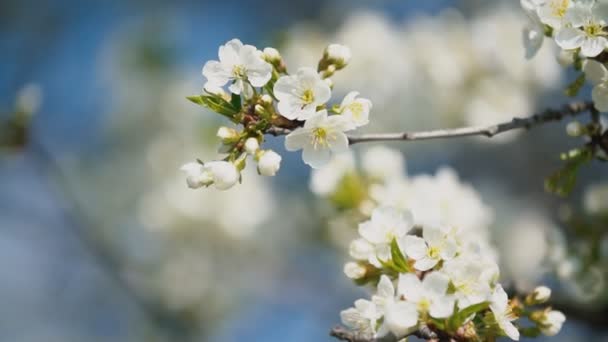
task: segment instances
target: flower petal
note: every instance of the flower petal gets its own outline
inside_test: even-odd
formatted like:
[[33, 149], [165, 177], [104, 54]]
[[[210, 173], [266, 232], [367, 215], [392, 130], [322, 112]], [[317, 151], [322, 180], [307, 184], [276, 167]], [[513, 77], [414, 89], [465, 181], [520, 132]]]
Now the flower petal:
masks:
[[427, 246], [426, 242], [422, 238], [415, 236], [411, 235], [407, 235], [402, 239], [399, 240], [400, 244], [399, 246], [401, 250], [405, 252], [408, 257], [417, 260], [421, 259], [426, 256]]

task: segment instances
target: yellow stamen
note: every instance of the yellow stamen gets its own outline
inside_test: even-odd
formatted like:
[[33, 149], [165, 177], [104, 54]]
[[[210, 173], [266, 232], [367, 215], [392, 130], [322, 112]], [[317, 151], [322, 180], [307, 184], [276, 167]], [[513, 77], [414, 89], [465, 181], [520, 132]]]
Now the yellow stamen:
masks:
[[553, 11], [553, 15], [557, 17], [563, 18], [565, 15], [569, 6], [570, 0], [559, 0], [555, 1], [551, 1], [550, 5]]
[[241, 65], [235, 65], [232, 70], [232, 73], [235, 78], [244, 78], [245, 76], [245, 68]]
[[303, 93], [301, 97], [302, 102], [306, 105], [310, 104], [314, 102], [314, 94], [312, 90], [313, 89], [306, 89]]

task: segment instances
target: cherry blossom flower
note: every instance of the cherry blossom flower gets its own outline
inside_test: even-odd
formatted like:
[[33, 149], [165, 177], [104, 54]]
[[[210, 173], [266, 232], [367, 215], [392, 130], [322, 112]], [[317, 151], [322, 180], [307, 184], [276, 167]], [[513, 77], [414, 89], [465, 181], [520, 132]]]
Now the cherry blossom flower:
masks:
[[415, 260], [414, 266], [417, 270], [426, 271], [432, 268], [442, 260], [450, 260], [455, 256], [458, 249], [458, 246], [453, 238], [448, 235], [446, 229], [437, 228], [432, 226], [425, 226], [423, 229], [423, 238], [412, 235], [408, 235], [399, 241], [400, 247], [406, 253], [408, 257]]
[[370, 100], [362, 98], [356, 98], [359, 96], [359, 92], [355, 91], [352, 91], [346, 95], [341, 104], [339, 109], [341, 114], [345, 117], [352, 121], [356, 127], [360, 127], [369, 124], [369, 114], [372, 107], [372, 104]]
[[352, 124], [344, 117], [337, 115], [328, 116], [327, 110], [321, 110], [306, 120], [304, 127], [299, 128], [287, 135], [285, 139], [285, 146], [288, 151], [294, 151], [302, 149], [302, 157], [304, 162], [313, 168], [321, 168], [329, 162], [333, 154], [348, 151], [348, 139], [344, 132], [354, 129]]
[[318, 106], [325, 104], [331, 98], [331, 90], [329, 86], [313, 68], [308, 67], [304, 67], [299, 69], [295, 75], [283, 76], [279, 78], [274, 87], [274, 94], [279, 101], [278, 106], [279, 113], [283, 116], [291, 120], [307, 120], [316, 115]]
[[270, 80], [272, 73], [272, 66], [262, 59], [262, 53], [251, 45], [243, 45], [239, 39], [234, 39], [219, 47], [219, 61], [208, 61], [204, 66], [202, 72], [207, 79], [205, 89], [212, 93], [219, 88], [230, 82], [229, 90], [235, 94], [243, 94], [250, 98], [252, 91], [252, 87], [262, 87]]
[[506, 293], [500, 284], [497, 284], [491, 297], [490, 309], [494, 315], [496, 322], [503, 332], [509, 337], [513, 340], [519, 340], [520, 334], [517, 328], [513, 325], [512, 321], [516, 319], [508, 305], [508, 297]]

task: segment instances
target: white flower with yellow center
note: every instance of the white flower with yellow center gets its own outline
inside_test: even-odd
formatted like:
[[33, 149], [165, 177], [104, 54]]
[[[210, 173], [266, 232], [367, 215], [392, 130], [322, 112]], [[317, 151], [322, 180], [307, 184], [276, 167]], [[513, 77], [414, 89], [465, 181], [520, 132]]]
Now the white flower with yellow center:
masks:
[[480, 256], [472, 257], [464, 257], [460, 256], [447, 262], [446, 261], [442, 270], [450, 279], [455, 291], [454, 294], [458, 301], [458, 308], [463, 309], [471, 305], [477, 304], [488, 300], [492, 293], [491, 286], [496, 276], [496, 269], [490, 265], [493, 263], [487, 260], [481, 260]]
[[320, 76], [315, 69], [309, 67], [305, 67], [299, 69], [295, 75], [283, 76], [279, 78], [274, 86], [274, 94], [278, 100], [278, 110], [281, 115], [291, 120], [307, 120], [315, 115], [317, 107], [327, 102], [331, 96], [331, 90], [329, 86]]
[[377, 267], [381, 267], [381, 261], [387, 261], [391, 259], [391, 244], [393, 240], [399, 240], [409, 232], [413, 226], [413, 220], [410, 211], [402, 211], [392, 207], [380, 207], [375, 209], [372, 213], [371, 219], [360, 224], [358, 230], [362, 238], [353, 241], [351, 245], [351, 256], [359, 260], [366, 260]]
[[559, 29], [563, 26], [568, 9], [572, 6], [572, 0], [548, 0], [543, 3], [535, 2], [538, 7], [537, 11], [540, 21], [544, 24], [548, 25], [554, 29]]
[[595, 57], [605, 50], [608, 43], [607, 34], [605, 30], [608, 18], [604, 11], [600, 11], [598, 6], [586, 4], [578, 4], [569, 9], [566, 15], [567, 26], [561, 28], [556, 34], [555, 39], [557, 44], [563, 49], [568, 50], [581, 49], [581, 55], [588, 57]]
[[511, 322], [518, 318], [513, 314], [508, 302], [508, 296], [500, 284], [497, 284], [491, 297], [490, 308], [495, 318], [496, 322], [503, 332], [507, 336], [513, 340], [519, 340], [520, 334], [517, 328]]
[[423, 238], [412, 235], [405, 236], [400, 242], [400, 248], [406, 253], [408, 257], [415, 260], [414, 267], [420, 271], [426, 271], [433, 268], [442, 260], [450, 260], [456, 255], [458, 248], [456, 241], [448, 232], [447, 229], [442, 229], [431, 226], [425, 226], [423, 229]]
[[285, 137], [285, 146], [288, 151], [292, 151], [303, 150], [302, 157], [304, 162], [313, 168], [320, 168], [326, 165], [334, 154], [348, 151], [349, 142], [347, 137], [344, 132], [355, 128], [350, 121], [339, 115], [328, 116], [327, 110], [321, 110], [312, 116], [305, 122], [304, 126], [295, 130]]
[[455, 301], [455, 297], [451, 295], [446, 295], [449, 282], [449, 278], [444, 274], [437, 272], [431, 272], [425, 276], [422, 281], [414, 274], [400, 274], [398, 284], [398, 295], [407, 301], [415, 304], [418, 312], [422, 316], [430, 315], [435, 318], [447, 318], [453, 314]]
[[235, 94], [243, 94], [248, 97], [252, 95], [252, 87], [262, 87], [270, 80], [272, 73], [272, 66], [262, 59], [262, 53], [251, 45], [243, 45], [241, 41], [236, 38], [219, 47], [219, 61], [208, 61], [203, 68], [202, 73], [207, 79], [205, 89], [211, 93], [215, 93], [228, 82], [232, 82], [228, 89]]
[[353, 91], [346, 95], [341, 104], [339, 110], [342, 115], [352, 121], [356, 127], [360, 127], [369, 124], [369, 114], [372, 107], [372, 104], [370, 100], [362, 98], [357, 98], [360, 93]]

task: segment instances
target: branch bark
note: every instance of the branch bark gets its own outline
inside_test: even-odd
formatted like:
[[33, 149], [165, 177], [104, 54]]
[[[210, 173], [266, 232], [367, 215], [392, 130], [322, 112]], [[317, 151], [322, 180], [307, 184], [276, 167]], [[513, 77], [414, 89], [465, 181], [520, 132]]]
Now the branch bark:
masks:
[[440, 342], [447, 341], [453, 341], [449, 338], [443, 338], [439, 336], [426, 325], [421, 325], [419, 329], [405, 336], [398, 338], [391, 334], [378, 338], [372, 338], [366, 337], [340, 326], [334, 327], [330, 332], [330, 336], [337, 338], [338, 340], [350, 342], [397, 342], [409, 336], [414, 336], [423, 340]]
[[[367, 134], [355, 135], [348, 135], [349, 143], [352, 144], [368, 142], [391, 141], [410, 141], [440, 139], [474, 136], [484, 136], [489, 138], [508, 131], [519, 129], [529, 129], [546, 123], [559, 121], [567, 117], [573, 117], [584, 113], [593, 109], [593, 104], [590, 100], [585, 102], [575, 102], [567, 104], [557, 109], [547, 109], [529, 117], [522, 118], [516, 117], [509, 121], [486, 126], [463, 127], [450, 129], [440, 129], [427, 131]], [[276, 136], [285, 135], [291, 133], [292, 129], [277, 127], [273, 127], [265, 133]]]

